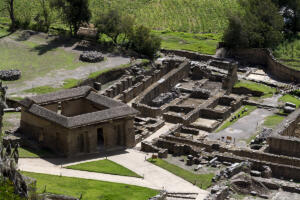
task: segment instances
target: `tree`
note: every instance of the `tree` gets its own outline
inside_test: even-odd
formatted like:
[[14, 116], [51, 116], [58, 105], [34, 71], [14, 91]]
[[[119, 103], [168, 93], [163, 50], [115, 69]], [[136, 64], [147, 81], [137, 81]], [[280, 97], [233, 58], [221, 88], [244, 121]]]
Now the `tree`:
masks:
[[76, 36], [78, 31], [80, 27], [83, 23], [88, 23], [91, 17], [91, 12], [89, 8], [89, 1], [87, 0], [51, 0], [50, 6], [60, 11], [63, 21], [68, 24], [72, 34]]
[[279, 14], [278, 9], [272, 2], [271, 0], [241, 0], [240, 4], [243, 9], [243, 13], [239, 13], [238, 16], [229, 16], [229, 25], [224, 34], [223, 39], [225, 43], [228, 47], [237, 48], [235, 47], [244, 48], [272, 48], [278, 45], [282, 41], [283, 37], [282, 31], [284, 23], [283, 21], [283, 17]]
[[13, 30], [15, 30], [17, 27], [17, 22], [15, 16], [14, 1], [15, 0], [4, 0], [6, 10], [8, 11], [10, 17], [11, 23], [10, 29]]
[[160, 49], [161, 43], [161, 39], [158, 37], [152, 34], [150, 29], [142, 25], [136, 27], [133, 33], [130, 37], [130, 47], [134, 50], [139, 53], [147, 56], [151, 58], [153, 58], [156, 52]]
[[[36, 18], [36, 20], [39, 26], [43, 28], [40, 29], [46, 29], [43, 31], [48, 32], [51, 24], [51, 20], [50, 11], [48, 3], [50, 3], [46, 0], [39, 0], [39, 1], [41, 8], [41, 13], [38, 14]], [[42, 20], [41, 18], [40, 16], [42, 16]]]
[[298, 0], [272, 0], [273, 3], [277, 5], [280, 9], [280, 11], [285, 20], [285, 28], [287, 33], [291, 32], [295, 34], [296, 33], [300, 31], [300, 1]]

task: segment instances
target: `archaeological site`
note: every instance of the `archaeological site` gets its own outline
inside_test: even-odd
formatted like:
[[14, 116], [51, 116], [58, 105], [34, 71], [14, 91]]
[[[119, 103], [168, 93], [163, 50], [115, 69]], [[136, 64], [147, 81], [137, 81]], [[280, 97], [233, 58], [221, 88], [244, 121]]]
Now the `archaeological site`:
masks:
[[300, 200], [300, 0], [118, 0], [1, 0], [0, 6], [0, 200], [265, 200]]

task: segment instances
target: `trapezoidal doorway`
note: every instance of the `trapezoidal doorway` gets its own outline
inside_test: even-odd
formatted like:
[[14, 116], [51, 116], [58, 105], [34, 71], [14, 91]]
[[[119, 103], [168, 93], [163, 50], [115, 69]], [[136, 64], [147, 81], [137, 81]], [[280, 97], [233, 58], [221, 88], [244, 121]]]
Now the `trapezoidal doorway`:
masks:
[[97, 131], [97, 149], [100, 150], [104, 148], [104, 141], [103, 132], [103, 128], [98, 128]]

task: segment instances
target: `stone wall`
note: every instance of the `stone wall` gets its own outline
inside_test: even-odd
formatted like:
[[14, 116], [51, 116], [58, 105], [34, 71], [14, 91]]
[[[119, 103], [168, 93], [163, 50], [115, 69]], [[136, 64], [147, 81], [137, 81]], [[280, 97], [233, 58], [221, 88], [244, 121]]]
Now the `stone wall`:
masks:
[[300, 71], [290, 68], [281, 63], [277, 60], [273, 56], [271, 51], [267, 49], [239, 49], [237, 50], [232, 50], [228, 51], [227, 56], [228, 57], [233, 58], [242, 62], [251, 64], [256, 65], [261, 65], [266, 66], [267, 69], [269, 73], [270, 73], [279, 79], [283, 81], [287, 81], [300, 83]]
[[[135, 101], [132, 105], [135, 109], [139, 110], [142, 116], [148, 117], [152, 117], [154, 118], [162, 114], [163, 109], [155, 107], [149, 106], [150, 102], [156, 97], [160, 95], [160, 94], [168, 91], [172, 88], [181, 80], [188, 76], [190, 70], [190, 66], [188, 62], [184, 62], [179, 65], [179, 67], [175, 60], [175, 62], [169, 62], [168, 64], [170, 67], [171, 65], [174, 69], [164, 76], [159, 80], [146, 89]], [[175, 67], [178, 66], [177, 68]]]

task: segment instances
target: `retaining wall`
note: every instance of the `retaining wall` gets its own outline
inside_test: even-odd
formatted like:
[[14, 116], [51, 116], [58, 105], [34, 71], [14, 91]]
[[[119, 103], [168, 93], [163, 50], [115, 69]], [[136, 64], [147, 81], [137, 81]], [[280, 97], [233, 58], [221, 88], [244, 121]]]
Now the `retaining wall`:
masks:
[[244, 63], [247, 63], [255, 65], [261, 65], [266, 66], [268, 72], [275, 76], [277, 78], [284, 81], [295, 82], [300, 83], [300, 71], [290, 68], [281, 63], [277, 60], [274, 57], [271, 51], [267, 49], [261, 49], [255, 48], [253, 49], [246, 49], [230, 50], [228, 51], [226, 56], [234, 59]]

